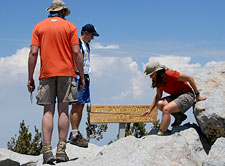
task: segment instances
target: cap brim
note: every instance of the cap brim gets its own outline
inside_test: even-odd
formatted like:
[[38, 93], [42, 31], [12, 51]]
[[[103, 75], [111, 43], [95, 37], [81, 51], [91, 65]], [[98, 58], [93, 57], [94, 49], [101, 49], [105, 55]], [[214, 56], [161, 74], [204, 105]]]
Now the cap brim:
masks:
[[154, 73], [154, 72], [149, 73], [145, 72], [144, 71], [144, 76], [148, 76]]
[[160, 67], [159, 68], [155, 70], [155, 72], [159, 71], [163, 69], [166, 69], [162, 66]]
[[161, 67], [160, 67], [154, 71], [150, 73], [146, 73], [148, 72], [144, 71], [144, 76], [148, 76], [151, 75], [160, 70], [165, 69], [163, 66]]
[[91, 32], [94, 36], [98, 36], [100, 35], [96, 32]]

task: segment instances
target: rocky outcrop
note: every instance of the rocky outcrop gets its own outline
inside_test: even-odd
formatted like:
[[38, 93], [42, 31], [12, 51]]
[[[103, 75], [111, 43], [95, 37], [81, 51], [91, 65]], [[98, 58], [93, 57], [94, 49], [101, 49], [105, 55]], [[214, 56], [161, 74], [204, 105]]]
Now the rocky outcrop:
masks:
[[201, 165], [202, 161], [207, 157], [200, 140], [197, 132], [193, 128], [189, 128], [189, 129], [182, 131], [174, 133], [174, 134], [162, 137], [155, 135], [151, 135], [138, 139], [132, 136], [126, 137], [121, 139], [104, 149], [97, 155], [95, 160], [90, 160], [87, 165], [102, 165], [106, 164], [109, 166], [120, 165], [124, 166], [131, 165], [129, 166], [146, 165], [151, 165], [172, 166], [177, 165], [175, 166], [187, 165], [192, 166]]
[[24, 155], [17, 153], [11, 151], [6, 149], [0, 148], [0, 166], [36, 166], [39, 160], [40, 161], [42, 158], [42, 156], [36, 156]]
[[205, 161], [204, 160], [202, 166], [224, 166], [225, 164], [225, 138], [218, 138], [217, 140], [212, 147], [209, 153], [209, 155]]
[[202, 72], [195, 76], [195, 78], [197, 85], [200, 90], [202, 96], [204, 96], [208, 97], [208, 99], [197, 103], [194, 108], [194, 114], [197, 122], [200, 127], [202, 132], [213, 142], [218, 138], [221, 137], [225, 137], [225, 63], [221, 63], [217, 68], [210, 68], [210, 69], [206, 71], [202, 71]]
[[[210, 150], [209, 155], [206, 153], [200, 137], [194, 126], [198, 125], [189, 125], [191, 124], [178, 127], [173, 129], [171, 134], [166, 136], [158, 136], [154, 134], [143, 137], [140, 139], [130, 136], [122, 138], [115, 142], [107, 146], [101, 147], [97, 146], [93, 144], [89, 144], [89, 148], [81, 148], [67, 143], [67, 147], [66, 151], [70, 159], [71, 160], [65, 163], [59, 163], [55, 165], [68, 166], [106, 166], [113, 166], [117, 165], [122, 166], [143, 166], [148, 165], [175, 166], [181, 166], [185, 165], [192, 166], [202, 166], [225, 165], [224, 157], [225, 155], [225, 138], [221, 138], [217, 140]], [[18, 154], [4, 149], [0, 149], [0, 166], [5, 165], [5, 163], [10, 161], [12, 166], [17, 165], [29, 166], [42, 165], [42, 155], [38, 156], [31, 156]], [[53, 152], [55, 154], [55, 148]]]

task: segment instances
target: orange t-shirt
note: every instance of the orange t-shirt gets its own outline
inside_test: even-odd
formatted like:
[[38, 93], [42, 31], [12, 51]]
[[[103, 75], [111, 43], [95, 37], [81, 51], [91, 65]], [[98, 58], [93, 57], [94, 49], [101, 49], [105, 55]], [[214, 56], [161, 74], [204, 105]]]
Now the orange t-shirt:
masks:
[[32, 37], [31, 46], [36, 46], [40, 48], [40, 56], [41, 64], [39, 80], [40, 79], [57, 76], [71, 76], [76, 77], [72, 54], [72, 46], [79, 44], [77, 29], [75, 25], [68, 21], [59, 17], [51, 17], [42, 21], [35, 25], [33, 29]]

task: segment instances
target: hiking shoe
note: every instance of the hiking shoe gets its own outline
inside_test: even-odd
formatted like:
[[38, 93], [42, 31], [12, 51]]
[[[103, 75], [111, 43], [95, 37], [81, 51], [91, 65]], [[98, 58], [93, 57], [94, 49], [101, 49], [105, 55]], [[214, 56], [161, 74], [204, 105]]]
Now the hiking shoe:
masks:
[[165, 132], [164, 132], [160, 129], [157, 133], [158, 136], [164, 136], [165, 134]]
[[71, 132], [69, 138], [69, 140], [70, 144], [71, 144], [81, 147], [87, 148], [88, 147], [88, 143], [86, 139], [84, 139], [79, 131], [77, 132], [79, 133], [75, 134]]
[[62, 141], [59, 141], [59, 143], [57, 145], [56, 157], [56, 161], [57, 163], [61, 162], [65, 162], [70, 160], [69, 159], [65, 151], [66, 147], [66, 142]]
[[179, 126], [187, 117], [187, 115], [180, 113], [182, 112], [178, 112], [176, 113], [172, 113], [173, 117], [174, 115], [175, 121], [174, 120], [173, 124], [171, 124], [172, 127]]
[[54, 158], [52, 151], [52, 148], [50, 144], [43, 144], [42, 148], [43, 156], [43, 164], [53, 164], [55, 160], [55, 156]]

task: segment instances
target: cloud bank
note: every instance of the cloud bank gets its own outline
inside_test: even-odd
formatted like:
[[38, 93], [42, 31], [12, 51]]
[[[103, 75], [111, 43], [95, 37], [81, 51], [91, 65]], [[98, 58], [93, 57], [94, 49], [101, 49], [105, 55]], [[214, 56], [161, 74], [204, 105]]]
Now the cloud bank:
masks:
[[[1, 83], [12, 83], [12, 81], [16, 81], [14, 82], [17, 83], [25, 80], [27, 81], [28, 62], [29, 48], [26, 47], [21, 49], [16, 50], [16, 53], [11, 56], [7, 57], [0, 57], [0, 77]], [[38, 61], [35, 71], [35, 78], [39, 75], [38, 72], [40, 64], [38, 59]]]
[[[149, 78], [143, 76], [143, 73], [146, 63], [138, 64], [133, 58], [128, 56], [126, 57], [122, 56], [120, 57], [106, 56], [102, 55], [98, 54], [92, 54], [91, 64], [92, 68], [91, 83], [93, 94], [94, 101], [99, 102], [126, 102], [126, 100], [131, 101], [135, 100], [140, 101], [147, 97], [146, 90], [148, 93], [152, 92], [151, 86], [151, 82]], [[0, 57], [0, 74], [1, 84], [13, 81], [16, 83], [27, 80], [27, 61], [29, 52], [29, 48], [24, 48], [17, 50], [15, 54], [9, 57]], [[185, 57], [170, 55], [159, 55], [157, 56], [153, 56], [148, 59], [148, 62], [153, 61], [157, 61], [171, 69], [177, 70], [181, 72], [193, 75], [197, 71], [201, 70], [204, 68], [209, 68], [218, 66], [221, 62], [208, 62], [204, 67], [199, 63], [192, 64], [190, 57]], [[98, 43], [92, 48], [97, 48], [96, 45], [100, 48], [102, 47], [110, 49], [110, 46], [116, 46], [113, 48], [119, 48], [119, 46], [113, 45], [109, 45], [105, 47]], [[39, 75], [39, 63], [35, 71], [35, 78], [37, 79]]]

